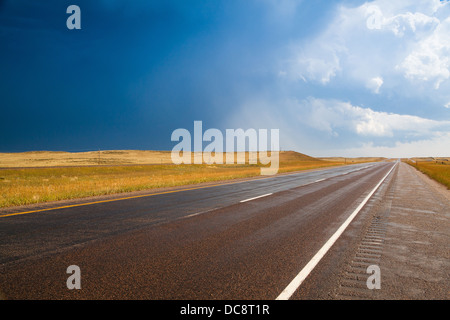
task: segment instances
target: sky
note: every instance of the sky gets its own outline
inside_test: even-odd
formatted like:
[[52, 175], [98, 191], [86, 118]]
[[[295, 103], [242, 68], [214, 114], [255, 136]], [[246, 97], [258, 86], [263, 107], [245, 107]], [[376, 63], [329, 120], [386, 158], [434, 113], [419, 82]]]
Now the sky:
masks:
[[[110, 150], [115, 149], [170, 150], [175, 146], [170, 134], [179, 127], [193, 132], [194, 121], [202, 121], [203, 129], [279, 129], [281, 150], [292, 150], [314, 156], [382, 156], [387, 157], [450, 156], [450, 2], [437, 0], [358, 1], [256, 0], [191, 1], [47, 0], [0, 0], [0, 152], [15, 152], [41, 150], [68, 151]], [[74, 4], [81, 9], [81, 29], [68, 30], [66, 23], [68, 18], [67, 7]]]

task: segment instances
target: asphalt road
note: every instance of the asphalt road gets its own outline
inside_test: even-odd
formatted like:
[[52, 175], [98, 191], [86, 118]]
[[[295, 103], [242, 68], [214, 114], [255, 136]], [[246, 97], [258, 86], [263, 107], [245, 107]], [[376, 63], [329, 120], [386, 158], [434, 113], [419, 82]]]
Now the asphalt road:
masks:
[[[373, 191], [376, 198], [379, 191], [374, 189], [384, 178], [396, 174], [393, 162], [377, 162], [291, 174], [205, 187], [197, 186], [160, 194], [153, 194], [127, 199], [79, 205], [25, 213], [17, 212], [0, 215], [0, 297], [8, 299], [276, 299], [369, 195]], [[319, 264], [311, 273], [305, 286], [328, 286], [327, 281], [314, 282], [317, 272], [321, 278], [332, 277], [339, 269], [339, 257], [334, 264]], [[69, 265], [77, 265], [81, 271], [81, 290], [69, 290], [65, 284], [69, 275], [66, 271]], [[330, 254], [337, 254], [361, 239], [356, 236], [346, 243], [331, 247], [325, 258]], [[357, 234], [366, 222], [360, 221], [355, 224], [351, 223], [345, 232]], [[298, 299], [304, 298], [301, 285], [292, 297]]]

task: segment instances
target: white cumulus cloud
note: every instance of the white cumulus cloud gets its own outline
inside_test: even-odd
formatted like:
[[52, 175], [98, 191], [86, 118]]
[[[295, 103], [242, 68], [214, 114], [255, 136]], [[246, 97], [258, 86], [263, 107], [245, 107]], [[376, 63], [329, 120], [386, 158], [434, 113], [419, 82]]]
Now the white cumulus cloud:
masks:
[[450, 121], [441, 121], [433, 120], [411, 115], [375, 111], [370, 108], [355, 106], [350, 103], [336, 100], [309, 98], [300, 102], [298, 109], [302, 111], [304, 123], [319, 130], [328, 132], [334, 136], [338, 135], [340, 131], [350, 131], [362, 136], [387, 137], [395, 137], [396, 134], [407, 134], [410, 136], [420, 136], [432, 134], [435, 130], [450, 129]]
[[380, 89], [383, 84], [383, 79], [380, 77], [376, 77], [369, 79], [366, 86], [375, 93], [377, 93], [378, 94]]
[[438, 89], [441, 83], [450, 78], [450, 18], [448, 18], [440, 23], [431, 34], [415, 44], [412, 52], [408, 54], [404, 60], [399, 66], [403, 70], [406, 77], [410, 79], [416, 79], [424, 81], [433, 81], [435, 89]]
[[[400, 0], [396, 1], [376, 0], [357, 7], [338, 6], [335, 16], [318, 36], [291, 47], [292, 56], [287, 62], [286, 72], [290, 73], [292, 78], [319, 83], [323, 85], [329, 84], [337, 77], [356, 86], [363, 84], [377, 94], [381, 85], [390, 83], [401, 84], [405, 91], [418, 85], [426, 86], [430, 84], [431, 89], [440, 89], [442, 83], [450, 80], [450, 2], [435, 0], [424, 1]], [[427, 94], [434, 95], [431, 90]]]
[[353, 148], [335, 149], [327, 150], [327, 152], [321, 151], [323, 156], [339, 154], [339, 155], [351, 157], [360, 156], [396, 158], [419, 157], [450, 157], [450, 152], [448, 147], [450, 144], [450, 133], [438, 133], [427, 139], [415, 140], [417, 141], [403, 142], [398, 141], [392, 146], [377, 146], [371, 142], [362, 144]]

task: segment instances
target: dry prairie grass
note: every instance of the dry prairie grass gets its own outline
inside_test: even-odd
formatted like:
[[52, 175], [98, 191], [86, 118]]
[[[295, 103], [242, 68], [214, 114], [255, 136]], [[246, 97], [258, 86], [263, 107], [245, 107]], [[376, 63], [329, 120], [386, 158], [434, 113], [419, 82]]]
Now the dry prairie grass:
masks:
[[450, 163], [449, 158], [414, 158], [415, 163], [407, 159], [406, 162], [427, 175], [433, 179], [439, 182], [447, 187], [447, 189], [450, 189]]
[[101, 165], [130, 165], [153, 164], [171, 164], [171, 151], [165, 151], [128, 150], [105, 150], [103, 151], [96, 151], [72, 153], [70, 152], [39, 151], [16, 153], [0, 153], [0, 168], [25, 167], [82, 166]]
[[[114, 165], [107, 166], [92, 165], [95, 158], [92, 154], [83, 154], [79, 155], [58, 153], [36, 153], [24, 155], [16, 155], [11, 158], [16, 161], [2, 159], [0, 166], [15, 165], [22, 168], [0, 169], [0, 207], [4, 207], [78, 198], [142, 190], [165, 187], [169, 187], [223, 180], [256, 176], [260, 175], [261, 164], [241, 164], [185, 165], [161, 164], [147, 165], [170, 158], [170, 152], [145, 151], [141, 152], [131, 151], [109, 152], [110, 159], [114, 159]], [[280, 162], [279, 173], [341, 165], [343, 163], [319, 160], [299, 153], [288, 152], [280, 152]], [[41, 167], [35, 168], [36, 159], [41, 159]], [[65, 167], [48, 167], [57, 165], [69, 165]], [[34, 168], [24, 168], [28, 164]], [[81, 163], [87, 164], [82, 167]], [[103, 157], [108, 153], [104, 152]]]

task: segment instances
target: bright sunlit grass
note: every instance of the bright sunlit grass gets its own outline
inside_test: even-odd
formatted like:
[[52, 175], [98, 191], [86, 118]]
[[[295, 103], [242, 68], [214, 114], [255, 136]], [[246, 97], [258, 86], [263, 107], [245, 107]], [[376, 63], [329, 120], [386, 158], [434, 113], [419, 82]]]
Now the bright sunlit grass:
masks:
[[[39, 168], [13, 168], [0, 170], [0, 207], [4, 207], [78, 198], [127, 192], [158, 188], [169, 187], [232, 179], [259, 176], [261, 165], [257, 164], [209, 165], [185, 165], [159, 164], [157, 165], [130, 165], [96, 166], [45, 167]], [[340, 162], [324, 161], [293, 152], [281, 152], [279, 173], [333, 166], [343, 164]]]
[[418, 161], [415, 163], [408, 161], [408, 163], [416, 168], [420, 171], [426, 174], [430, 177], [444, 185], [450, 190], [450, 161], [444, 160], [440, 160], [438, 161]]

